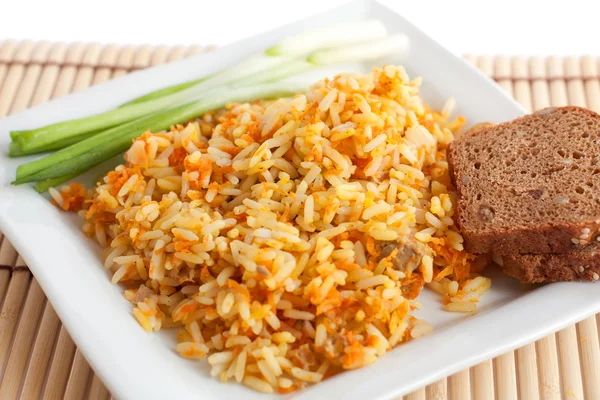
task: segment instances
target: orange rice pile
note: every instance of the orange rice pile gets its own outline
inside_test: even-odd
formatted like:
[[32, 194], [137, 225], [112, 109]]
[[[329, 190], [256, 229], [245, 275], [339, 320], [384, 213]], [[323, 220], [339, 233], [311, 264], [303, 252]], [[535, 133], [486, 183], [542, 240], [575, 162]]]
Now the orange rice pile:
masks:
[[431, 325], [410, 315], [421, 304], [415, 300], [425, 283], [444, 295], [447, 310], [473, 312], [480, 295], [488, 289], [491, 281], [474, 273], [474, 256], [465, 252], [454, 222], [455, 195], [449, 178], [444, 149], [465, 121], [449, 118], [449, 108], [437, 113], [427, 108], [419, 96], [420, 80], [410, 80], [402, 67], [386, 66], [365, 76], [343, 75], [317, 83], [308, 92], [292, 98], [233, 105], [183, 126], [174, 127], [168, 132], [141, 135], [126, 154], [126, 162], [104, 177], [84, 200], [84, 189], [76, 184], [51, 193], [55, 202], [65, 210], [83, 207], [84, 231], [106, 248], [105, 268], [111, 272], [113, 283], [121, 282], [129, 287], [123, 295], [133, 303], [133, 314], [147, 332], [169, 327], [178, 328], [177, 352], [190, 359], [207, 359], [213, 376], [223, 381], [236, 380], [258, 391], [288, 393], [342, 371], [369, 365], [398, 344], [431, 332]]

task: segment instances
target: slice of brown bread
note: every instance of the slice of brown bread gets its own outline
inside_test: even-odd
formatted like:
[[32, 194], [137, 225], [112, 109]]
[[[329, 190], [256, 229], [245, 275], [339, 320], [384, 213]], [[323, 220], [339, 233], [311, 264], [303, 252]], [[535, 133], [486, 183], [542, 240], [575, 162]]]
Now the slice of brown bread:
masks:
[[592, 111], [577, 107], [550, 108], [507, 122], [463, 135], [449, 145], [447, 155], [453, 181], [458, 190], [457, 221], [465, 241], [465, 249], [475, 253], [493, 252], [498, 255], [561, 253], [584, 247], [597, 237], [600, 224], [600, 116]]
[[525, 283], [534, 283], [568, 281], [595, 281], [600, 279], [600, 245], [592, 244], [583, 249], [560, 254], [556, 253], [535, 255], [531, 254], [511, 256], [503, 256], [503, 268], [505, 274], [516, 278]]

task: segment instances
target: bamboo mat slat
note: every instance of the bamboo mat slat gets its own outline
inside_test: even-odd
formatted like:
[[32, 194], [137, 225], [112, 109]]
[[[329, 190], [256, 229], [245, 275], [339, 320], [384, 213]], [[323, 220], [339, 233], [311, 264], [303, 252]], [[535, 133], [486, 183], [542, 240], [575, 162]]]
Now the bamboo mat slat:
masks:
[[526, 399], [539, 400], [539, 379], [537, 369], [537, 357], [535, 344], [531, 343], [521, 348], [516, 350], [516, 358], [515, 367], [518, 372], [518, 384], [517, 388], [520, 399]]
[[495, 393], [498, 399], [509, 400], [515, 400], [518, 398], [517, 383], [515, 360], [515, 356], [514, 352], [510, 352], [497, 357], [494, 361]]
[[[62, 399], [65, 393], [72, 364], [75, 369], [75, 361], [76, 347], [65, 328], [61, 324], [60, 329], [54, 350], [53, 356], [47, 372], [46, 382], [53, 382], [45, 387], [44, 398], [51, 399]], [[88, 374], [90, 370], [88, 363], [79, 367]]]
[[451, 400], [471, 399], [471, 393], [470, 370], [463, 370], [453, 375], [448, 378], [449, 392], [449, 396]]
[[592, 398], [600, 393], [600, 352], [598, 336], [598, 331], [595, 317], [589, 317], [577, 325], [581, 356], [581, 367], [583, 378], [583, 387], [585, 398]]
[[4, 299], [1, 313], [2, 317], [0, 321], [0, 352], [0, 366], [5, 366], [12, 343], [14, 339], [14, 334], [17, 324], [25, 299], [30, 281], [31, 275], [28, 271], [15, 271], [12, 274]]
[[119, 54], [119, 50], [117, 46], [113, 45], [109, 45], [104, 48], [101, 55], [99, 63], [102, 67], [95, 69], [95, 73], [93, 79], [93, 84], [97, 84], [102, 82], [110, 78], [112, 72], [112, 68], [110, 66], [115, 64], [117, 60]]
[[[67, 400], [83, 399], [87, 388], [87, 383], [91, 372], [91, 368], [78, 349], [76, 350], [70, 371], [70, 375], [68, 376], [67, 385], [64, 391], [64, 399]], [[56, 398], [60, 398], [58, 395]]]
[[[112, 397], [73, 343], [38, 284], [12, 246], [0, 233], [0, 399], [33, 398], [78, 400], [83, 399], [107, 400]], [[598, 314], [537, 341], [458, 373], [404, 396], [404, 400], [484, 399], [497, 400], [528, 399], [600, 399], [600, 343]], [[178, 60], [208, 50], [201, 46], [125, 46], [73, 43], [55, 43], [7, 40], [0, 42], [0, 118], [44, 102], [123, 75], [135, 70]], [[503, 89], [530, 111], [549, 106], [580, 105], [600, 113], [600, 59], [594, 56], [574, 57], [523, 57], [466, 55], [465, 59], [484, 73], [493, 77]]]
[[29, 361], [30, 350], [39, 325], [44, 305], [46, 301], [45, 297], [36, 279], [33, 278], [30, 286], [23, 306], [10, 352], [0, 388], [0, 399], [12, 399], [18, 396], [23, 378], [23, 374]]
[[438, 381], [426, 387], [426, 398], [433, 400], [441, 400], [447, 398], [447, 379], [445, 378]]

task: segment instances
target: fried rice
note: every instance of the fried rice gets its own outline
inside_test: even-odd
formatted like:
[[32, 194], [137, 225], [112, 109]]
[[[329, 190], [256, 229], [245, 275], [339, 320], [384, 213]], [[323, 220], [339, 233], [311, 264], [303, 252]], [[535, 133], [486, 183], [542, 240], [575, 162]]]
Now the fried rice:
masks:
[[343, 74], [317, 83], [306, 93], [291, 98], [232, 105], [166, 132], [145, 133], [135, 141], [125, 155], [126, 163], [109, 172], [88, 194], [78, 183], [50, 192], [58, 207], [79, 211], [85, 220], [83, 231], [106, 249], [104, 267], [111, 272], [112, 282], [127, 285], [124, 295], [133, 305], [133, 314], [145, 330], [178, 329], [176, 350], [182, 357], [209, 361], [212, 375], [222, 381], [234, 380], [262, 392], [289, 393], [342, 371], [367, 366], [397, 345], [431, 332], [432, 326], [410, 314], [421, 305], [416, 298], [425, 284], [444, 296], [444, 307], [451, 311], [474, 312], [478, 299], [490, 286], [490, 280], [477, 274], [481, 269], [474, 256], [466, 252], [454, 221], [456, 195], [450, 181], [444, 149], [465, 123], [462, 118], [450, 118], [451, 102], [439, 113], [428, 108], [419, 95], [420, 79], [410, 80], [402, 67], [384, 66], [367, 75]]

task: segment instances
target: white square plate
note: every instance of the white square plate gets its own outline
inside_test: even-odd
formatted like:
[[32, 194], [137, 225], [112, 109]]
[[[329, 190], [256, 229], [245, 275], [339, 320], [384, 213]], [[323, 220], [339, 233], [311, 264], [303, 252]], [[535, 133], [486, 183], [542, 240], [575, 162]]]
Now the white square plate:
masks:
[[[212, 72], [268, 47], [284, 36], [323, 24], [347, 20], [374, 18], [382, 20], [392, 32], [403, 32], [410, 37], [410, 51], [400, 60], [385, 60], [404, 64], [410, 75], [424, 77], [423, 95], [431, 106], [440, 107], [447, 98], [454, 97], [459, 105], [458, 112], [467, 118], [468, 123], [509, 120], [523, 114], [523, 110], [486, 77], [442, 48], [393, 11], [376, 2], [358, 1], [294, 24], [217, 50], [175, 63], [135, 73], [38, 107], [0, 121], [0, 227], [28, 264], [75, 342], [109, 389], [120, 399], [209, 399], [226, 398], [263, 399], [279, 397], [259, 394], [237, 384], [222, 384], [209, 376], [207, 363], [186, 361], [174, 353], [175, 339], [170, 332], [146, 333], [132, 317], [130, 304], [121, 297], [121, 288], [111, 284], [101, 265], [100, 248], [81, 233], [79, 219], [59, 211], [29, 186], [10, 187], [17, 166], [23, 159], [10, 159], [6, 157], [10, 130], [26, 129], [106, 110], [143, 93]], [[419, 298], [424, 304], [418, 315], [435, 325], [431, 335], [404, 344], [384, 356], [372, 366], [338, 375], [308, 389], [288, 396], [297, 399], [392, 399], [462, 369], [532, 341], [600, 310], [600, 292], [597, 286], [585, 283], [555, 284], [532, 289], [521, 286], [515, 281], [490, 270], [493, 280], [492, 289], [485, 295], [475, 316], [442, 312], [439, 296], [425, 290]]]

